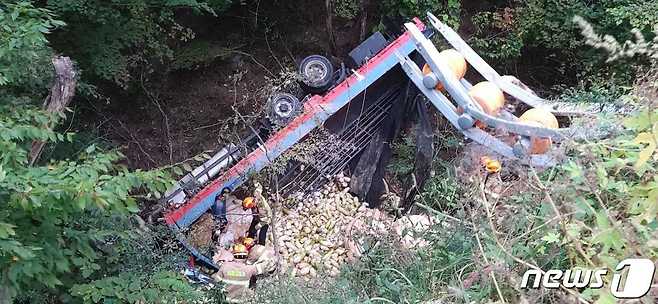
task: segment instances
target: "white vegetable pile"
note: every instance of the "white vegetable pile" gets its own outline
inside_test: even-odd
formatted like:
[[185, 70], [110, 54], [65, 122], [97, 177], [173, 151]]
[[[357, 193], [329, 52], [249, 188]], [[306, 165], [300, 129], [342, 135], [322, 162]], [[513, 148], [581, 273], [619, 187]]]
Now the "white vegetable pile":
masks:
[[328, 273], [332, 276], [338, 276], [340, 266], [348, 260], [351, 254], [344, 238], [344, 230], [358, 215], [356, 214], [366, 212], [368, 208], [355, 197], [349, 193], [349, 186], [350, 178], [342, 175], [338, 175], [331, 178], [332, 182], [328, 183], [320, 190], [304, 197], [299, 196], [292, 198], [298, 201], [297, 207], [293, 210], [288, 210], [278, 216], [279, 220], [276, 229], [277, 237], [284, 270], [292, 268], [291, 272], [292, 276], [313, 277], [317, 276], [318, 272]]

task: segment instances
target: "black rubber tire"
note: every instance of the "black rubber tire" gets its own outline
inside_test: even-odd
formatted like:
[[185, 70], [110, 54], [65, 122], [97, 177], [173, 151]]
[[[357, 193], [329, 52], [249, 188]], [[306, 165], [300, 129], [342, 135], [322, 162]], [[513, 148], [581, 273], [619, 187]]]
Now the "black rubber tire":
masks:
[[281, 127], [285, 126], [297, 116], [302, 111], [302, 105], [298, 98], [293, 95], [286, 93], [277, 93], [268, 99], [267, 110], [267, 116], [271, 123], [276, 126]]
[[303, 59], [299, 66], [299, 73], [301, 77], [303, 87], [308, 91], [316, 93], [324, 92], [330, 87], [332, 86], [334, 79], [334, 69], [330, 60], [323, 56], [319, 55], [312, 55]]

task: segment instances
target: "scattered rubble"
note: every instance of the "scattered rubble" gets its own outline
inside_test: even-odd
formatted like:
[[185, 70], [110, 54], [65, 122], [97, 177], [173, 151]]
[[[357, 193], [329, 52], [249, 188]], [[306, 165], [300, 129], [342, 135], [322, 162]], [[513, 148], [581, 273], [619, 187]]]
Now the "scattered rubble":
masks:
[[314, 278], [321, 272], [337, 277], [343, 264], [357, 259], [363, 251], [363, 242], [368, 236], [378, 239], [384, 236], [395, 235], [402, 247], [409, 249], [422, 247], [428, 244], [426, 240], [415, 238], [411, 231], [420, 232], [427, 231], [433, 223], [430, 217], [425, 215], [412, 215], [403, 217], [396, 221], [391, 215], [376, 209], [371, 209], [356, 197], [349, 193], [350, 178], [340, 175], [327, 178], [331, 181], [321, 189], [306, 196], [298, 195], [291, 197], [297, 204], [292, 210], [284, 210], [277, 217], [276, 231], [279, 251], [282, 259], [281, 264], [283, 271], [289, 271], [292, 277]]
[[354, 196], [349, 193], [349, 186], [350, 178], [338, 174], [320, 190], [306, 196], [296, 195], [290, 198], [298, 204], [291, 210], [284, 210], [282, 214], [278, 216], [276, 230], [279, 252], [282, 258], [282, 266], [284, 270], [291, 269], [291, 276], [305, 276], [316, 277], [319, 271], [324, 271], [333, 276], [338, 275], [340, 266], [348, 260], [349, 253], [343, 235], [344, 228], [353, 221], [357, 213], [365, 211], [367, 207]]

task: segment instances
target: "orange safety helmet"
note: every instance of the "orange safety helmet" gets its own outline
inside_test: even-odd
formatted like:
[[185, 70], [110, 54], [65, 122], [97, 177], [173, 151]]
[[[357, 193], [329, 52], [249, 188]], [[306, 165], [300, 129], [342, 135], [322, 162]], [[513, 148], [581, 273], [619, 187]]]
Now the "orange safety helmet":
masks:
[[250, 209], [256, 207], [256, 205], [255, 201], [253, 197], [247, 197], [243, 200], [242, 204], [243, 208], [248, 209]]
[[256, 243], [254, 239], [250, 237], [246, 237], [242, 240], [242, 244], [248, 249], [251, 249]]
[[248, 251], [246, 246], [243, 244], [234, 244], [232, 250], [233, 255], [235, 259], [246, 259], [248, 255]]

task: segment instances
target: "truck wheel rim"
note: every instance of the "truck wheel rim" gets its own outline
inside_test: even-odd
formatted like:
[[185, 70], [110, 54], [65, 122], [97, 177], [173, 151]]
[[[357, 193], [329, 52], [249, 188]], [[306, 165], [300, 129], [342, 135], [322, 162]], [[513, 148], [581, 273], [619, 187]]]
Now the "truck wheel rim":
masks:
[[328, 72], [325, 65], [319, 60], [315, 60], [310, 62], [306, 65], [304, 69], [304, 73], [306, 80], [310, 83], [315, 83], [320, 81], [325, 78]]
[[275, 104], [274, 109], [275, 114], [280, 117], [286, 118], [290, 116], [291, 116], [293, 107], [291, 102], [290, 101], [286, 99], [282, 99]]

